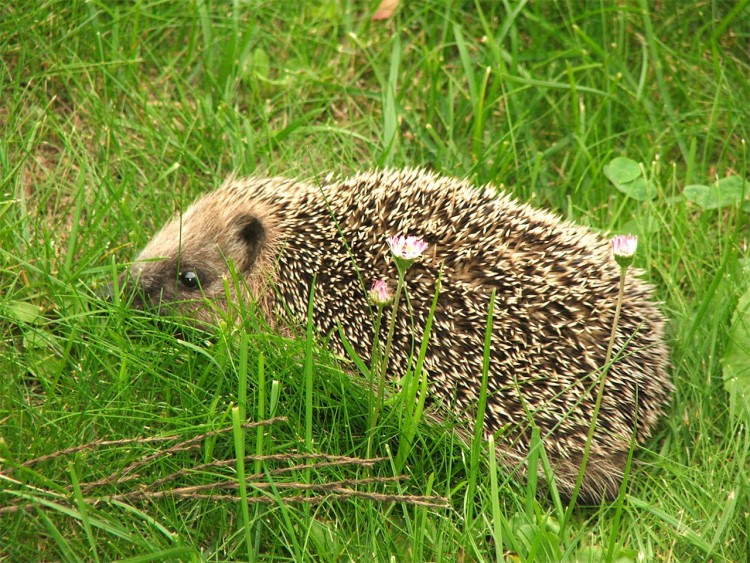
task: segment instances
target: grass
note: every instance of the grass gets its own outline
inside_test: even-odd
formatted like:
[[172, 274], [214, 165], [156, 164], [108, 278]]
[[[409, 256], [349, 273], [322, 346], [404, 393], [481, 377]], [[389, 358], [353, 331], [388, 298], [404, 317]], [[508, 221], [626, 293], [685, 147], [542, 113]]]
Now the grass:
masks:
[[[730, 415], [720, 361], [738, 297], [746, 285], [747, 202], [707, 211], [685, 199], [684, 187], [732, 175], [748, 178], [750, 2], [694, 2], [493, 2], [407, 1], [389, 22], [369, 21], [376, 4], [349, 0], [209, 2], [21, 1], [0, 7], [0, 286], [0, 507], [26, 507], [0, 513], [0, 557], [4, 560], [196, 560], [311, 559], [489, 560], [514, 554], [521, 560], [741, 561], [750, 553], [750, 439], [746, 425]], [[597, 229], [640, 234], [637, 264], [654, 284], [669, 319], [675, 399], [648, 451], [639, 451], [627, 496], [614, 504], [574, 510], [572, 521], [560, 528], [565, 506], [543, 499], [487, 462], [487, 445], [469, 450], [444, 426], [421, 422], [403, 473], [395, 470], [399, 415], [386, 409], [377, 423], [384, 444], [372, 455], [387, 458], [371, 466], [361, 461], [368, 408], [367, 385], [354, 383], [323, 345], [273, 335], [250, 311], [240, 331], [226, 326], [214, 337], [181, 334], [98, 296], [168, 217], [232, 172], [312, 177], [323, 172], [343, 173], [384, 166], [421, 166], [502, 186], [517, 197]], [[642, 163], [657, 197], [641, 202], [613, 188], [603, 167], [620, 155]], [[135, 495], [163, 478], [186, 496]], [[242, 422], [284, 417], [268, 426], [244, 428]], [[213, 484], [213, 493], [241, 499], [206, 500], [200, 493]], [[443, 497], [445, 506], [420, 505], [420, 497]], [[294, 453], [337, 455], [325, 459], [288, 457]], [[360, 495], [331, 494], [333, 485]]]

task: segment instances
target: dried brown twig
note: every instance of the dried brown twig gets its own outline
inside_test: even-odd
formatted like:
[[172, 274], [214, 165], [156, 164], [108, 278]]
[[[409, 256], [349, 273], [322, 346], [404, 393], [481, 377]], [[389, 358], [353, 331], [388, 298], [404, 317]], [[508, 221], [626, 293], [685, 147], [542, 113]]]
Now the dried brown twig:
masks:
[[[147, 465], [154, 460], [168, 456], [178, 452], [185, 451], [199, 447], [201, 442], [207, 438], [227, 433], [232, 431], [234, 427], [230, 426], [217, 430], [210, 431], [180, 442], [165, 450], [156, 452], [137, 461], [129, 465], [123, 469], [97, 481], [82, 484], [82, 491], [88, 491], [93, 488], [111, 483], [121, 483], [138, 478], [138, 476], [135, 471]], [[246, 423], [242, 425], [242, 429], [249, 429], [261, 426], [269, 426], [277, 422], [287, 421], [285, 417], [277, 417], [272, 419], [256, 422]], [[127, 475], [131, 475], [128, 479]]]
[[[140, 444], [157, 443], [181, 439], [181, 435], [168, 435], [170, 436], [141, 437], [113, 440], [95, 440], [81, 445], [75, 446], [61, 450], [23, 462], [20, 466], [28, 467], [41, 463], [49, 461], [58, 457], [70, 455], [81, 451], [90, 450], [106, 447], [124, 446], [129, 445]], [[234, 427], [227, 427], [222, 429], [205, 433], [175, 445], [173, 448], [177, 448], [183, 444], [189, 443], [198, 442], [208, 437], [231, 431]], [[243, 424], [242, 427], [246, 429], [261, 426], [265, 426], [288, 420], [284, 417], [277, 417], [267, 420]]]
[[[388, 458], [375, 458], [365, 459], [323, 454], [293, 454], [255, 455], [244, 456], [244, 462], [262, 461], [266, 462], [273, 461], [291, 461], [303, 459], [322, 459], [326, 461], [316, 463], [297, 465], [269, 470], [268, 475], [275, 476], [302, 469], [317, 469], [325, 467], [338, 466], [349, 464], [354, 464], [364, 467], [369, 467]], [[208, 469], [224, 467], [236, 465], [237, 459], [233, 459], [216, 461], [180, 470], [155, 481], [149, 485], [149, 489], [154, 489], [163, 484], [189, 474]], [[247, 476], [248, 480], [261, 478], [263, 474]]]
[[[219, 492], [239, 489], [240, 483], [235, 479], [227, 478], [199, 485], [179, 486], [161, 489], [166, 485], [193, 474], [207, 475], [205, 471], [236, 467], [238, 459], [218, 460], [180, 469], [160, 478], [147, 483], [138, 472], [149, 464], [177, 453], [199, 447], [202, 441], [210, 437], [228, 433], [234, 430], [231, 426], [182, 440], [182, 436], [145, 437], [117, 440], [99, 440], [65, 449], [21, 463], [20, 467], [28, 467], [82, 451], [108, 447], [125, 447], [137, 444], [149, 444], [180, 440], [168, 448], [144, 456], [118, 471], [96, 481], [82, 482], [80, 486], [87, 504], [152, 501], [164, 498], [241, 502], [241, 497]], [[257, 493], [244, 499], [249, 503], [267, 503], [314, 504], [329, 500], [342, 500], [350, 498], [359, 498], [376, 502], [399, 502], [428, 507], [446, 507], [448, 502], [442, 497], [395, 494], [354, 489], [354, 487], [384, 486], [406, 480], [407, 476], [373, 477], [346, 479], [321, 483], [275, 480], [290, 473], [350, 465], [369, 469], [386, 458], [363, 459], [354, 457], [295, 452], [282, 454], [250, 455], [244, 457], [242, 462], [291, 463], [285, 467], [267, 467], [264, 472], [247, 476], [245, 480], [249, 491]], [[0, 514], [18, 512], [41, 506], [38, 501], [44, 499], [51, 502], [75, 505], [72, 497], [68, 498], [62, 490], [72, 491], [72, 487], [67, 485], [54, 489], [36, 487], [11, 477], [9, 472], [0, 472], [0, 478], [14, 487], [5, 490], [22, 493], [0, 509]], [[133, 490], [109, 494], [103, 491], [95, 495], [90, 493], [110, 487], [125, 487], [137, 480], [137, 487]], [[243, 424], [245, 429], [271, 425], [286, 420], [283, 416], [267, 420]], [[304, 492], [305, 496], [298, 494], [280, 496], [281, 492]], [[38, 502], [28, 501], [32, 495]]]

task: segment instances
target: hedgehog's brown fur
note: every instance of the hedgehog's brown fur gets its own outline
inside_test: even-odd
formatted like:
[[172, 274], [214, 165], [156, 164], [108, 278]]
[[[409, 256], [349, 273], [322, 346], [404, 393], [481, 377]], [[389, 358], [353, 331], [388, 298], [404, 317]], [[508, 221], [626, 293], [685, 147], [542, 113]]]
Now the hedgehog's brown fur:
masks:
[[[150, 300], [173, 304], [194, 318], [211, 319], [204, 297], [220, 304], [225, 299], [230, 260], [270, 318], [287, 316], [302, 324], [306, 320], [310, 286], [315, 276], [314, 321], [321, 333], [330, 334], [336, 353], [345, 354], [336, 329], [339, 324], [359, 355], [370, 355], [374, 329], [366, 290], [375, 278], [396, 279], [395, 266], [388, 256], [386, 237], [395, 233], [421, 236], [431, 245], [426, 254], [407, 273], [408, 293], [414, 314], [413, 326], [403, 298], [399, 306], [390, 365], [391, 375], [400, 376], [407, 364], [414, 336], [419, 344], [441, 267], [442, 285], [424, 365], [429, 377], [431, 400], [470, 420], [479, 395], [485, 331], [490, 293], [496, 291], [488, 397], [484, 429], [486, 436], [502, 429], [498, 449], [508, 467], [524, 463], [531, 435], [529, 414], [541, 431], [560, 491], [565, 495], [572, 493], [592, 418], [597, 388], [613, 321], [620, 269], [612, 258], [608, 242], [587, 230], [516, 202], [491, 187], [476, 190], [469, 183], [418, 170], [368, 172], [345, 180], [328, 180], [315, 184], [277, 178], [230, 179], [217, 191], [203, 196], [179, 218], [166, 225], [143, 250], [132, 269], [142, 291]], [[617, 494], [634, 430], [639, 445], [651, 435], [673, 389], [666, 373], [667, 353], [663, 340], [663, 317], [651, 300], [652, 289], [629, 273], [614, 349], [616, 360], [607, 374], [603, 400], [580, 498], [592, 501]], [[179, 274], [194, 271], [202, 286], [195, 291], [179, 283]]]

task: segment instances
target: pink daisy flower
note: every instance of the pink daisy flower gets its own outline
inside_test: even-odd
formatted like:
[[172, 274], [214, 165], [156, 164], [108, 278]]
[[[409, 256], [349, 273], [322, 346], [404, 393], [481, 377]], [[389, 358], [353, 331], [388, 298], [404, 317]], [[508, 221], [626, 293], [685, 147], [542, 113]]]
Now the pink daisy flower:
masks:
[[612, 238], [611, 241], [613, 255], [618, 264], [624, 267], [628, 266], [632, 261], [637, 248], [637, 236], [633, 235], [619, 235]]
[[421, 238], [413, 236], [392, 236], [387, 239], [388, 244], [395, 257], [410, 262], [421, 256], [429, 245]]
[[386, 282], [382, 280], [376, 280], [373, 285], [368, 294], [371, 303], [377, 306], [383, 306], [387, 304], [392, 300], [393, 296]]

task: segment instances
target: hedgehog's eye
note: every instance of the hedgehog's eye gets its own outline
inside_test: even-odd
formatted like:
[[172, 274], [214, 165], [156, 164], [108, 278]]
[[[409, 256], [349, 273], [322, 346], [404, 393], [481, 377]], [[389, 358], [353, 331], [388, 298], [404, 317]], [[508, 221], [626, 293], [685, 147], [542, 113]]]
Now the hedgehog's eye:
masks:
[[179, 272], [179, 280], [182, 286], [190, 290], [194, 290], [200, 287], [199, 279], [195, 271], [190, 270]]

